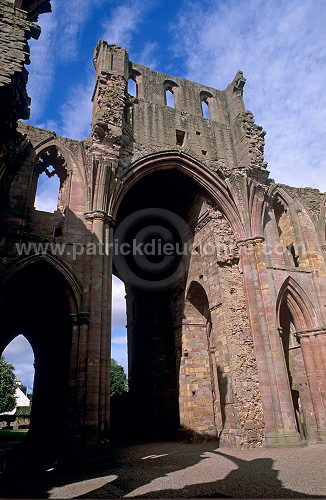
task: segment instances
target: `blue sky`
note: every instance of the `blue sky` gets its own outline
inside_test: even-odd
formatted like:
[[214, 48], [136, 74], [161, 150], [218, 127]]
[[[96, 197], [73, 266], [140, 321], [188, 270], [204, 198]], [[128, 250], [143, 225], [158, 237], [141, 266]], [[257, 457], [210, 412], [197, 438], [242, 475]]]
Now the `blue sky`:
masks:
[[[256, 122], [267, 130], [265, 156], [272, 177], [278, 182], [300, 187], [309, 186], [326, 191], [326, 156], [324, 152], [326, 141], [326, 47], [325, 39], [326, 0], [202, 0], [198, 1], [142, 0], [52, 0], [53, 12], [39, 16], [42, 33], [39, 40], [30, 42], [31, 60], [28, 90], [32, 99], [30, 124], [54, 130], [59, 135], [81, 140], [89, 136], [91, 117], [91, 98], [94, 82], [94, 72], [92, 62], [93, 49], [100, 38], [128, 49], [131, 60], [172, 76], [183, 77], [222, 90], [231, 82], [239, 69], [243, 71], [247, 81], [244, 92], [245, 108], [253, 112]], [[124, 311], [124, 293], [122, 285], [114, 281], [114, 305], [113, 356], [126, 367], [126, 355], [124, 335], [125, 316]], [[45, 209], [53, 203], [51, 189], [41, 195], [39, 208]]]

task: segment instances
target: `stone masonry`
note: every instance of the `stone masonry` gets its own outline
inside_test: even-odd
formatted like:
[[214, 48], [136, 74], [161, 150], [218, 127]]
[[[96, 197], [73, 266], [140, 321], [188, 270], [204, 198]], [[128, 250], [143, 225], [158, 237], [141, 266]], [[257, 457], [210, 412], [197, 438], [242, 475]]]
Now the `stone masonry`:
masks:
[[[48, 396], [52, 389], [61, 392], [61, 411], [52, 410], [57, 424], [53, 434], [53, 448], [64, 440], [74, 443], [102, 442], [110, 433], [110, 400], [109, 391], [111, 284], [112, 273], [124, 281], [126, 292], [130, 394], [119, 432], [149, 438], [216, 439], [224, 446], [251, 447], [325, 441], [326, 292], [325, 194], [316, 190], [278, 185], [270, 178], [263, 158], [265, 133], [243, 105], [244, 75], [239, 71], [228, 87], [222, 91], [153, 71], [129, 61], [127, 50], [100, 40], [94, 52], [95, 82], [91, 138], [78, 142], [55, 134], [17, 121], [27, 117], [26, 78], [26, 39], [39, 29], [29, 22], [48, 7], [48, 2], [22, 2], [19, 6], [5, 0], [1, 5], [1, 28], [12, 35], [0, 40], [4, 67], [0, 74], [0, 89], [15, 95], [1, 119], [2, 168], [1, 187], [1, 281], [0, 304], [3, 321], [0, 339], [1, 351], [22, 331], [35, 351], [35, 392], [31, 418], [30, 440], [41, 444], [43, 411], [52, 406]], [[37, 211], [34, 206], [39, 175], [59, 176], [58, 209], [53, 213]], [[149, 258], [115, 251], [115, 244], [124, 249], [138, 238], [157, 247], [162, 240], [172, 243], [173, 253], [160, 260], [160, 254], [151, 252]], [[136, 84], [136, 96], [127, 93], [130, 80]], [[205, 117], [201, 107], [207, 107], [210, 118]], [[19, 21], [13, 32], [14, 18]]]

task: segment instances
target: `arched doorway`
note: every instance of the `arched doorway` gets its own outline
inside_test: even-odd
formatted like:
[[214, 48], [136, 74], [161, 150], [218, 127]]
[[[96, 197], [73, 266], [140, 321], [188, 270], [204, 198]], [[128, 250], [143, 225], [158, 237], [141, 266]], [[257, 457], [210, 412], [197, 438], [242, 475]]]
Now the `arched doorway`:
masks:
[[44, 259], [41, 258], [22, 266], [7, 279], [1, 290], [0, 308], [2, 317], [2, 325], [0, 339], [0, 352], [22, 331], [31, 345], [35, 355], [35, 374], [30, 427], [27, 439], [33, 446], [34, 450], [45, 447], [52, 452], [60, 446], [67, 436], [67, 415], [70, 397], [69, 390], [69, 377], [70, 355], [72, 339], [71, 313], [75, 312], [75, 306], [73, 294], [66, 280], [61, 273]]
[[[124, 197], [118, 209], [116, 226], [115, 239], [123, 253], [131, 249], [131, 255], [114, 257], [114, 272], [126, 285], [130, 406], [133, 418], [129, 424], [133, 426], [138, 436], [151, 438], [172, 438], [176, 436], [179, 426], [178, 383], [178, 371], [176, 351], [176, 340], [182, 320], [183, 302], [187, 276], [187, 263], [190, 257], [187, 252], [185, 243], [191, 244], [191, 234], [185, 234], [197, 217], [202, 202], [201, 191], [196, 182], [175, 168], [171, 168], [151, 173], [142, 178], [130, 188]], [[166, 256], [162, 248], [166, 244], [171, 245], [172, 253]], [[138, 241], [137, 236], [141, 238], [142, 246], [133, 248], [133, 241]], [[140, 250], [149, 251], [145, 256], [140, 254]]]
[[314, 321], [314, 316], [313, 307], [305, 293], [301, 288], [292, 278], [288, 278], [283, 285], [279, 293], [278, 306], [278, 320], [280, 336], [283, 348], [294, 411], [297, 425], [297, 429], [302, 439], [314, 440], [316, 435], [316, 421], [306, 364], [309, 360], [305, 359], [301, 344], [297, 334], [313, 327]]

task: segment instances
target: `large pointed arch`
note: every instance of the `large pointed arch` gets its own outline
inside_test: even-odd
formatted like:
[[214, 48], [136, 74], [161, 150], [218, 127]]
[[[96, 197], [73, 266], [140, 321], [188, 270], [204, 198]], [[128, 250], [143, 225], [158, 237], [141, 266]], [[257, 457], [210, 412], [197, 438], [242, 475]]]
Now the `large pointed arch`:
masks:
[[38, 262], [44, 262], [57, 271], [67, 283], [66, 292], [71, 309], [71, 313], [75, 314], [79, 312], [81, 307], [82, 293], [82, 286], [79, 280], [71, 268], [67, 264], [50, 253], [46, 253], [42, 254], [36, 254], [20, 259], [11, 266], [2, 277], [2, 287], [5, 287], [14, 275], [27, 266], [32, 265]]
[[[76, 342], [72, 318], [78, 310], [77, 284], [71, 273], [53, 257], [49, 256], [32, 256], [22, 260], [14, 265], [7, 272], [0, 291], [0, 311], [2, 319], [0, 335], [0, 349], [5, 347], [9, 342], [20, 334], [24, 335], [31, 345], [35, 355], [35, 381], [29, 438], [33, 440], [33, 446], [43, 445], [45, 431], [48, 424], [46, 415], [50, 414], [55, 422], [55, 428], [51, 433], [50, 440], [54, 446], [62, 442], [69, 431], [67, 427], [67, 414], [74, 397], [69, 387], [69, 381], [74, 368], [71, 364], [73, 343]], [[53, 407], [53, 398], [55, 394], [60, 394], [60, 404]]]
[[293, 318], [296, 331], [303, 331], [312, 329], [317, 326], [316, 314], [312, 303], [308, 296], [301, 286], [291, 277], [289, 276], [284, 282], [279, 292], [276, 305], [278, 320], [279, 323], [281, 305], [285, 302]]
[[159, 153], [148, 155], [133, 163], [121, 179], [121, 186], [115, 200], [112, 199], [109, 207], [109, 211], [115, 220], [120, 205], [127, 192], [142, 178], [154, 172], [161, 170], [175, 169], [180, 171], [196, 182], [211, 198], [219, 207], [226, 216], [230, 223], [235, 233], [238, 240], [244, 240], [246, 237], [244, 228], [238, 211], [231, 194], [227, 186], [223, 180], [218, 178], [217, 175], [197, 160], [183, 152], [177, 151], [164, 151]]

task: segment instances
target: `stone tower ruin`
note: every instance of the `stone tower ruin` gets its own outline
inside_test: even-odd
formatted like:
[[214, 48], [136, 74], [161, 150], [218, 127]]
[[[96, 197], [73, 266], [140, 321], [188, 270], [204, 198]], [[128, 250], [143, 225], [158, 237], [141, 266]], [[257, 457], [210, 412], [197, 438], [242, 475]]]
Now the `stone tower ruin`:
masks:
[[[35, 383], [30, 434], [35, 441], [43, 433], [45, 411], [50, 411], [56, 425], [53, 441], [63, 438], [75, 442], [99, 442], [108, 436], [110, 424], [110, 394], [109, 390], [111, 287], [112, 273], [124, 281], [126, 290], [129, 372], [128, 427], [143, 437], [218, 439], [222, 445], [246, 447], [326, 441], [326, 288], [325, 195], [316, 189], [287, 187], [270, 180], [263, 154], [265, 133], [243, 105], [244, 75], [239, 71], [232, 82], [222, 91], [156, 72], [130, 61], [125, 49], [100, 41], [94, 51], [95, 80], [91, 137], [81, 142], [16, 121], [28, 116], [22, 51], [20, 61], [6, 61], [6, 75], [0, 74], [0, 96], [9, 112], [2, 114], [1, 157], [1, 281], [0, 302], [2, 321], [0, 340], [1, 351], [22, 331], [35, 352]], [[22, 22], [18, 44], [35, 31], [35, 15], [48, 9], [48, 2], [24, 1], [20, 8], [11, 1], [2, 1], [3, 23]], [[38, 180], [42, 172], [49, 176], [57, 175], [61, 183], [56, 212], [40, 212], [33, 207]], [[61, 407], [54, 409], [49, 394], [53, 390], [60, 393]], [[127, 93], [130, 80], [136, 85], [136, 96]], [[2, 38], [0, 50], [9, 42]]]

